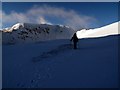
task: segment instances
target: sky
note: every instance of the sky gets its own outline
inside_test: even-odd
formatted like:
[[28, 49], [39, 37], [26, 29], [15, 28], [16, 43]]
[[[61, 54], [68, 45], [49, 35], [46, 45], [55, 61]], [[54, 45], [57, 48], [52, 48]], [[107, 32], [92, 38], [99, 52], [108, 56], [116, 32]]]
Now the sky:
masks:
[[12, 26], [13, 25], [17, 23], [31, 23], [46, 24], [50, 24], [54, 25], [55, 24], [59, 24], [66, 25], [75, 29], [86, 28], [96, 28], [104, 26], [115, 22], [118, 21], [118, 3], [116, 2], [78, 2], [3, 2], [2, 5], [2, 18], [3, 28]]

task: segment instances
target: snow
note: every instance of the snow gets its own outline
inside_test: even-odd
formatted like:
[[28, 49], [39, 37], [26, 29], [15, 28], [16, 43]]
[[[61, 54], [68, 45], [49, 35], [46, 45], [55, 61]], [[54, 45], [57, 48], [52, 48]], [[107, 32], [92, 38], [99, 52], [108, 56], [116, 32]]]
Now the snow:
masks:
[[48, 40], [63, 39], [67, 39], [71, 37], [73, 35], [74, 31], [73, 29], [65, 26], [57, 25], [40, 24], [39, 24], [23, 23], [18, 23], [14, 25], [10, 28], [2, 31], [3, 43], [6, 44], [13, 44], [24, 43], [28, 43]]
[[56, 40], [42, 42], [26, 44], [6, 45], [3, 46], [3, 88], [117, 88], [118, 86], [118, 53], [118, 37], [117, 35], [113, 36], [101, 37], [102, 38], [84, 39], [80, 39], [78, 45], [78, 49], [76, 50], [73, 49], [71, 44], [69, 40], [68, 39]]
[[[76, 31], [71, 28], [67, 26], [61, 25], [56, 25], [40, 24], [24, 23], [18, 23], [14, 25], [10, 28], [7, 28], [2, 31], [3, 33], [3, 42], [4, 44], [8, 44], [12, 43], [10, 44], [25, 43], [36, 42], [48, 40], [63, 39], [68, 39], [72, 37], [72, 36], [75, 32]], [[78, 38], [89, 38], [102, 37], [110, 35], [113, 35], [120, 34], [118, 31], [118, 23], [120, 22], [116, 22], [114, 23], [113, 23], [109, 25], [104, 26], [99, 28], [91, 29], [85, 30], [87, 29], [83, 29], [79, 31], [77, 31], [77, 34]]]
[[[2, 56], [3, 60], [3, 84], [3, 88], [118, 88], [118, 40], [119, 34], [117, 30], [118, 23], [114, 23], [100, 28], [95, 29], [85, 30], [85, 29], [77, 32], [78, 38], [79, 36], [78, 49], [76, 50], [73, 49], [73, 43], [69, 41], [73, 33], [73, 30], [67, 27], [62, 27], [58, 25], [49, 25], [43, 24], [39, 25], [35, 24], [25, 24], [21, 28], [17, 26], [21, 26], [22, 25], [18, 24], [10, 34], [10, 32], [3, 32], [3, 37], [5, 41], [6, 42], [10, 42], [8, 43], [3, 44], [2, 50], [3, 50]], [[34, 31], [34, 34], [30, 34], [25, 28], [33, 29], [39, 26], [43, 29], [47, 27], [51, 28], [50, 29], [51, 34], [47, 36], [47, 32], [40, 31], [42, 32], [42, 34], [38, 34], [37, 40], [35, 40], [36, 36], [37, 36]], [[29, 39], [22, 40], [20, 39], [16, 39], [19, 33], [24, 32], [22, 31], [27, 31], [28, 35], [33, 37], [33, 42], [29, 37]], [[15, 42], [11, 42], [11, 37], [15, 38]], [[60, 30], [64, 31], [61, 35], [60, 32], [61, 34]], [[25, 43], [28, 42], [30, 43]], [[31, 44], [30, 41], [31, 40]]]
[[120, 22], [116, 22], [109, 25], [105, 26], [104, 26], [100, 28], [92, 29], [87, 30], [85, 29], [78, 31], [77, 32], [77, 36], [80, 38], [90, 38], [101, 37], [105, 36], [112, 35], [120, 34], [118, 31], [118, 23]]
[[14, 25], [13, 25], [11, 29], [20, 29], [20, 27], [24, 27], [24, 24], [22, 23], [18, 23]]

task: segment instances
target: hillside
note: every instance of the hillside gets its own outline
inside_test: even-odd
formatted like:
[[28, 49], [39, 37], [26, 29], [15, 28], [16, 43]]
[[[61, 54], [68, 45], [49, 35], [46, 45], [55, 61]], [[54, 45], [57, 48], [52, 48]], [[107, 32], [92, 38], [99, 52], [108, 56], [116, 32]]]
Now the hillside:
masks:
[[14, 25], [11, 28], [7, 28], [2, 31], [3, 32], [2, 35], [3, 44], [12, 44], [19, 43], [34, 42], [49, 40], [62, 39], [67, 39], [71, 37], [73, 35], [74, 31], [74, 30], [66, 26], [58, 25], [54, 25], [42, 24], [38, 24], [22, 23], [18, 23]]
[[[79, 37], [78, 47], [77, 51], [73, 49], [73, 44], [70, 40], [74, 30], [69, 28], [69, 27], [57, 25], [52, 25], [40, 24], [42, 25], [32, 24], [18, 23], [12, 27], [7, 29], [3, 31], [3, 42], [4, 42], [2, 50], [3, 66], [2, 71], [3, 69], [3, 88], [117, 88], [118, 86], [118, 36], [119, 38], [118, 31], [118, 23], [114, 23], [100, 28], [86, 30], [86, 29], [77, 32], [77, 36]], [[30, 43], [25, 43], [27, 42], [32, 42]], [[17, 43], [21, 43], [22, 44], [17, 44]]]
[[[71, 28], [66, 26], [60, 25], [54, 25], [42, 24], [38, 24], [22, 23], [18, 23], [12, 26], [13, 27], [6, 28], [2, 30], [2, 40], [3, 44], [12, 44], [21, 43], [36, 42], [49, 40], [64, 39], [70, 39], [75, 32], [76, 31]], [[91, 29], [83, 29], [79, 31], [77, 31], [77, 35], [79, 39], [84, 38], [89, 38], [102, 37], [111, 35], [115, 35], [120, 34], [118, 31], [118, 22], [116, 22], [99, 28]]]
[[79, 31], [77, 31], [77, 36], [80, 38], [89, 38], [102, 37], [112, 35], [120, 34], [118, 31], [118, 23], [120, 22], [116, 22], [111, 24], [98, 28], [92, 29], [87, 29], [89, 30], [84, 29]]
[[3, 45], [3, 69], [2, 67], [3, 73], [3, 88], [117, 88], [118, 86], [118, 36], [116, 35], [112, 35], [114, 36], [109, 36], [100, 38], [84, 39], [80, 39], [78, 45], [78, 49], [76, 50], [75, 51], [72, 47], [72, 43], [68, 40], [69, 39], [48, 41], [36, 43], [23, 44], [9, 45]]

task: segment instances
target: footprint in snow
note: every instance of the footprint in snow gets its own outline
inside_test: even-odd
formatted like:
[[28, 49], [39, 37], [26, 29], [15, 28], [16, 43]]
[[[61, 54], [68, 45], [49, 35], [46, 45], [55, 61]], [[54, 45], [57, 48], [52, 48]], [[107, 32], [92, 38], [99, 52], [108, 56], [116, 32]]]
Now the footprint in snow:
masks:
[[65, 44], [63, 45], [62, 45], [52, 50], [47, 52], [43, 52], [40, 56], [33, 57], [32, 60], [34, 62], [43, 61], [41, 60], [45, 59], [57, 56], [58, 54], [62, 54], [64, 52], [72, 49], [72, 45], [70, 44]]

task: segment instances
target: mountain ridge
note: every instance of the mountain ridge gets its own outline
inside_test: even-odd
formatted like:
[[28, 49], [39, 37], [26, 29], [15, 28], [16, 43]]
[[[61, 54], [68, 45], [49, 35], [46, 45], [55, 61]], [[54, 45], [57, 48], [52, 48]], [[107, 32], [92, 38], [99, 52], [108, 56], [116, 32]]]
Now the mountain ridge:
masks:
[[18, 23], [14, 25], [10, 28], [6, 28], [5, 30], [2, 30], [3, 36], [2, 35], [3, 41], [3, 45], [4, 43], [7, 44], [5, 43], [9, 44], [7, 43], [13, 44], [18, 43], [35, 42], [44, 41], [48, 40], [63, 39], [70, 39], [75, 32], [76, 32], [79, 39], [84, 38], [91, 38], [102, 37], [106, 36], [119, 34], [118, 29], [118, 23], [120, 22], [116, 22], [99, 28], [91, 29], [84, 29], [76, 31], [73, 29], [67, 26], [61, 25], [57, 25], [41, 24], [25, 23]]
[[77, 34], [78, 38], [91, 38], [102, 37], [110, 35], [113, 35], [120, 34], [118, 31], [118, 26], [119, 22], [115, 22], [115, 23], [110, 24], [102, 27], [93, 29], [88, 29], [90, 30], [83, 29], [79, 31], [77, 31]]
[[19, 43], [32, 42], [43, 41], [47, 40], [62, 39], [70, 38], [73, 35], [74, 31], [72, 28], [66, 26], [58, 25], [41, 24], [36, 24], [26, 23], [18, 23], [14, 25], [10, 28], [6, 30], [2, 30], [3, 38], [3, 43]]

